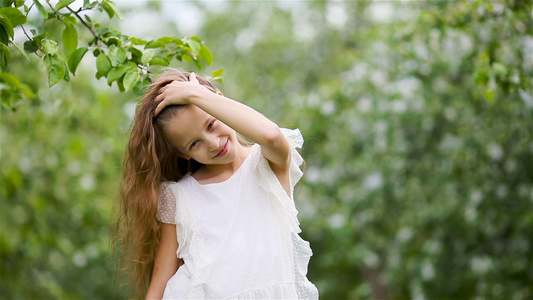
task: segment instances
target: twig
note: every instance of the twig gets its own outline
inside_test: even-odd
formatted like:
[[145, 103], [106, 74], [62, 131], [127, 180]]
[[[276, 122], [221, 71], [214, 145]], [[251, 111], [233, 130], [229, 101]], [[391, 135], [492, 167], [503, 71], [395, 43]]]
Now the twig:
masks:
[[93, 27], [86, 23], [85, 20], [83, 20], [79, 14], [78, 14], [80, 10], [76, 12], [77, 11], [72, 10], [69, 6], [66, 6], [67, 9], [76, 16], [85, 27], [87, 27], [92, 34], [95, 38], [96, 40], [96, 44], [98, 41], [102, 41], [102, 42], [107, 45], [102, 39], [97, 36], [95, 32]]
[[27, 34], [27, 33], [23, 25], [21, 23], [20, 27], [22, 28], [23, 32], [30, 41], [33, 39]]
[[61, 20], [61, 18], [59, 14], [53, 7], [50, 3], [51, 2], [47, 1], [46, 2], [51, 9], [54, 13], [55, 14], [57, 19], [60, 20]]

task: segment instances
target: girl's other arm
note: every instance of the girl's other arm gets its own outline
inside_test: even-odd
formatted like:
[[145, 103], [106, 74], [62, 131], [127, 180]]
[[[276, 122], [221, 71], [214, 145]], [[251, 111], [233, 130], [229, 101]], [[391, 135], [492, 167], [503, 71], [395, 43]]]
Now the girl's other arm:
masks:
[[176, 225], [170, 224], [162, 223], [161, 227], [159, 247], [156, 254], [150, 285], [146, 296], [146, 300], [158, 299], [162, 299], [165, 287], [168, 281], [175, 273], [177, 271], [179, 262], [176, 253], [178, 246], [176, 231]]

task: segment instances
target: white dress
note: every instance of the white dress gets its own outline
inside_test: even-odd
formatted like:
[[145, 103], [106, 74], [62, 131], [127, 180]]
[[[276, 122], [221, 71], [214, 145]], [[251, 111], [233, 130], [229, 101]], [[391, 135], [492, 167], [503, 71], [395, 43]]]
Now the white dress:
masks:
[[[262, 156], [260, 146], [256, 144], [252, 146], [251, 152], [236, 172], [228, 179], [220, 183], [200, 184], [189, 174], [178, 182], [166, 183], [159, 205], [158, 217], [162, 222], [176, 224], [179, 247], [176, 255], [184, 262], [168, 282], [162, 299], [318, 299], [318, 290], [306, 277], [308, 263], [312, 252], [308, 243], [299, 237], [300, 230], [293, 198], [288, 196], [270, 167], [267, 160]], [[303, 161], [296, 149], [302, 147], [303, 139], [299, 130], [282, 129], [290, 144], [292, 155], [290, 170], [291, 195], [295, 185], [303, 174], [299, 168]]]

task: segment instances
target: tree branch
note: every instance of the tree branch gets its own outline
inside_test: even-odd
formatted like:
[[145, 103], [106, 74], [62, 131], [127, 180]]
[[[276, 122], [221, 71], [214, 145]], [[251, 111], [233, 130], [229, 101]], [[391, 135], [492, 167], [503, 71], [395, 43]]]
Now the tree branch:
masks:
[[21, 23], [20, 27], [22, 28], [23, 32], [30, 41], [33, 39], [27, 34], [27, 33], [23, 25]]
[[61, 20], [61, 18], [59, 14], [50, 3], [51, 2], [47, 1], [46, 2], [51, 9], [54, 13], [55, 14], [57, 19], [60, 20]]
[[83, 20], [79, 14], [78, 14], [80, 10], [76, 12], [77, 11], [72, 10], [69, 6], [66, 6], [67, 9], [76, 16], [85, 27], [87, 27], [94, 37], [95, 37], [96, 41], [95, 43], [99, 42], [97, 41], [102, 41], [103, 43], [107, 45], [102, 39], [97, 36], [95, 32], [93, 27]]

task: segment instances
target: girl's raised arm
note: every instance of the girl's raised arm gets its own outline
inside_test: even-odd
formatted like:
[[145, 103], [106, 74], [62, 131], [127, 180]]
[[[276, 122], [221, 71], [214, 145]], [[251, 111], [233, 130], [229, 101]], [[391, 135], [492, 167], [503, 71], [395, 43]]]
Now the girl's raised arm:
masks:
[[145, 300], [162, 299], [167, 282], [177, 271], [179, 263], [176, 253], [178, 246], [176, 232], [176, 225], [163, 223], [162, 222], [160, 232], [160, 240], [158, 249], [156, 255], [150, 285]]
[[276, 124], [252, 108], [241, 103], [223, 96], [221, 93], [214, 93], [199, 84], [193, 72], [191, 74], [188, 82], [174, 81], [161, 89], [161, 94], [155, 99], [160, 102], [155, 112], [156, 115], [165, 107], [169, 105], [191, 104], [195, 105], [249, 139], [259, 144], [261, 147], [263, 155], [270, 163], [273, 170], [278, 176], [284, 177], [288, 174], [288, 170], [290, 163], [290, 148], [288, 142]]

